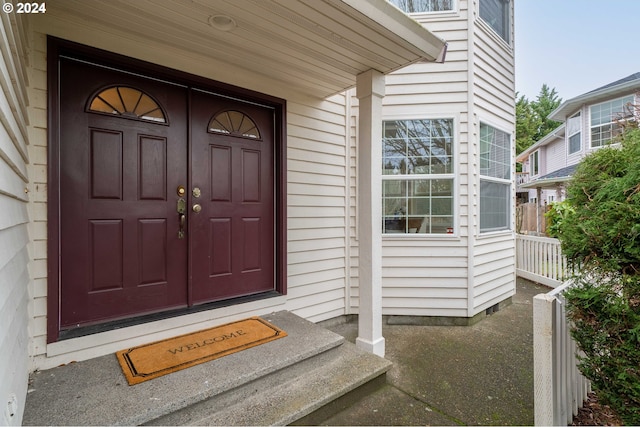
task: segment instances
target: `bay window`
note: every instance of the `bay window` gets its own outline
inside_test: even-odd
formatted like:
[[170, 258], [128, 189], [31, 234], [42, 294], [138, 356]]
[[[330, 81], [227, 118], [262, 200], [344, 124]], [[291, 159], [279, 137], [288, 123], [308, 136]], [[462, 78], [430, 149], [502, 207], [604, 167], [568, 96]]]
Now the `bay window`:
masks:
[[382, 202], [383, 218], [382, 228], [385, 233], [453, 234], [454, 215], [453, 119], [416, 119], [414, 120], [392, 120], [383, 122]]
[[511, 198], [511, 139], [509, 134], [481, 122], [480, 130], [480, 232], [506, 230], [510, 228]]

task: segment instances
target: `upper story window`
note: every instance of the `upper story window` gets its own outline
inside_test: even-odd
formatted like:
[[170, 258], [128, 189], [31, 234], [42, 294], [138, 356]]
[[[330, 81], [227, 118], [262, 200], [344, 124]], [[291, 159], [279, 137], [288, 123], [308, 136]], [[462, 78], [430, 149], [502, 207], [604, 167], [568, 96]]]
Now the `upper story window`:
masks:
[[454, 128], [452, 119], [420, 119], [383, 121], [383, 178], [382, 185], [383, 233], [452, 234], [454, 225], [454, 170], [453, 160]]
[[573, 154], [581, 151], [581, 126], [582, 128], [581, 113], [579, 112], [568, 119], [567, 123], [567, 127], [566, 131], [568, 140], [568, 154]]
[[454, 0], [387, 0], [406, 13], [443, 12], [454, 11]]
[[488, 232], [510, 229], [511, 195], [511, 136], [507, 133], [481, 122], [480, 130], [480, 232]]
[[488, 24], [505, 42], [510, 43], [511, 14], [510, 13], [510, 0], [479, 0], [479, 10], [480, 18]]
[[534, 151], [529, 157], [529, 163], [530, 175], [533, 176], [537, 176], [539, 173], [539, 150]]
[[590, 109], [591, 147], [593, 148], [602, 146], [609, 141], [622, 132], [622, 128], [617, 122], [617, 120], [628, 118], [633, 116], [632, 109], [628, 107], [634, 103], [634, 96], [630, 95], [618, 99], [591, 106]]

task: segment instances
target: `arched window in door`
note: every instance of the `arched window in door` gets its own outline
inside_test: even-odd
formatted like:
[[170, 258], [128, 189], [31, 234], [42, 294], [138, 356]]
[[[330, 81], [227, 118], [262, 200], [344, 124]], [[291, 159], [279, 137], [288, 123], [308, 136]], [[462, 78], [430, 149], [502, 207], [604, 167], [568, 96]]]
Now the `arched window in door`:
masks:
[[226, 110], [215, 115], [209, 122], [207, 130], [210, 133], [218, 133], [254, 139], [261, 139], [260, 133], [254, 121], [248, 116], [240, 111], [232, 110]]
[[125, 86], [113, 86], [102, 90], [93, 96], [88, 105], [87, 111], [118, 116], [126, 118], [165, 124], [167, 123], [166, 115], [161, 106], [151, 96], [136, 88]]

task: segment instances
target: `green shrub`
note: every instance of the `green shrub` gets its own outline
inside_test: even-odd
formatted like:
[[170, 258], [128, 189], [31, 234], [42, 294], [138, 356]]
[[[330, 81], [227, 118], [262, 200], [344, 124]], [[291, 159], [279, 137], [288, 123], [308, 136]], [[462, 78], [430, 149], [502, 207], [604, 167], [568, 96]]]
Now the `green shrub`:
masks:
[[573, 323], [572, 335], [583, 352], [579, 366], [582, 373], [590, 379], [599, 398], [615, 410], [627, 425], [640, 425], [640, 130], [628, 127], [621, 137], [619, 146], [601, 148], [584, 159], [577, 169], [567, 189], [568, 199], [551, 213], [553, 233], [561, 242], [563, 252], [574, 266], [579, 266], [576, 285], [566, 292], [568, 314]]
[[545, 217], [547, 220], [547, 233], [549, 237], [558, 238], [560, 234], [561, 230], [561, 224], [563, 220], [567, 217], [567, 215], [574, 212], [574, 210], [569, 202], [565, 200], [561, 202], [555, 202], [551, 203], [548, 212], [545, 213]]

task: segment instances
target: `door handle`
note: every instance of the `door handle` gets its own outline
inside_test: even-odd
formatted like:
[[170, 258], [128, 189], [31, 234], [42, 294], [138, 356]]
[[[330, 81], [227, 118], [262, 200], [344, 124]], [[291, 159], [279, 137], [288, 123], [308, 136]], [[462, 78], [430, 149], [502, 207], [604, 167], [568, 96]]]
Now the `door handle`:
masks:
[[184, 238], [185, 234], [184, 229], [186, 218], [185, 214], [179, 214], [179, 223], [178, 238], [180, 239]]
[[186, 201], [182, 198], [178, 198], [176, 209], [178, 213], [179, 223], [178, 238], [180, 239], [184, 238], [185, 234], [186, 212]]

